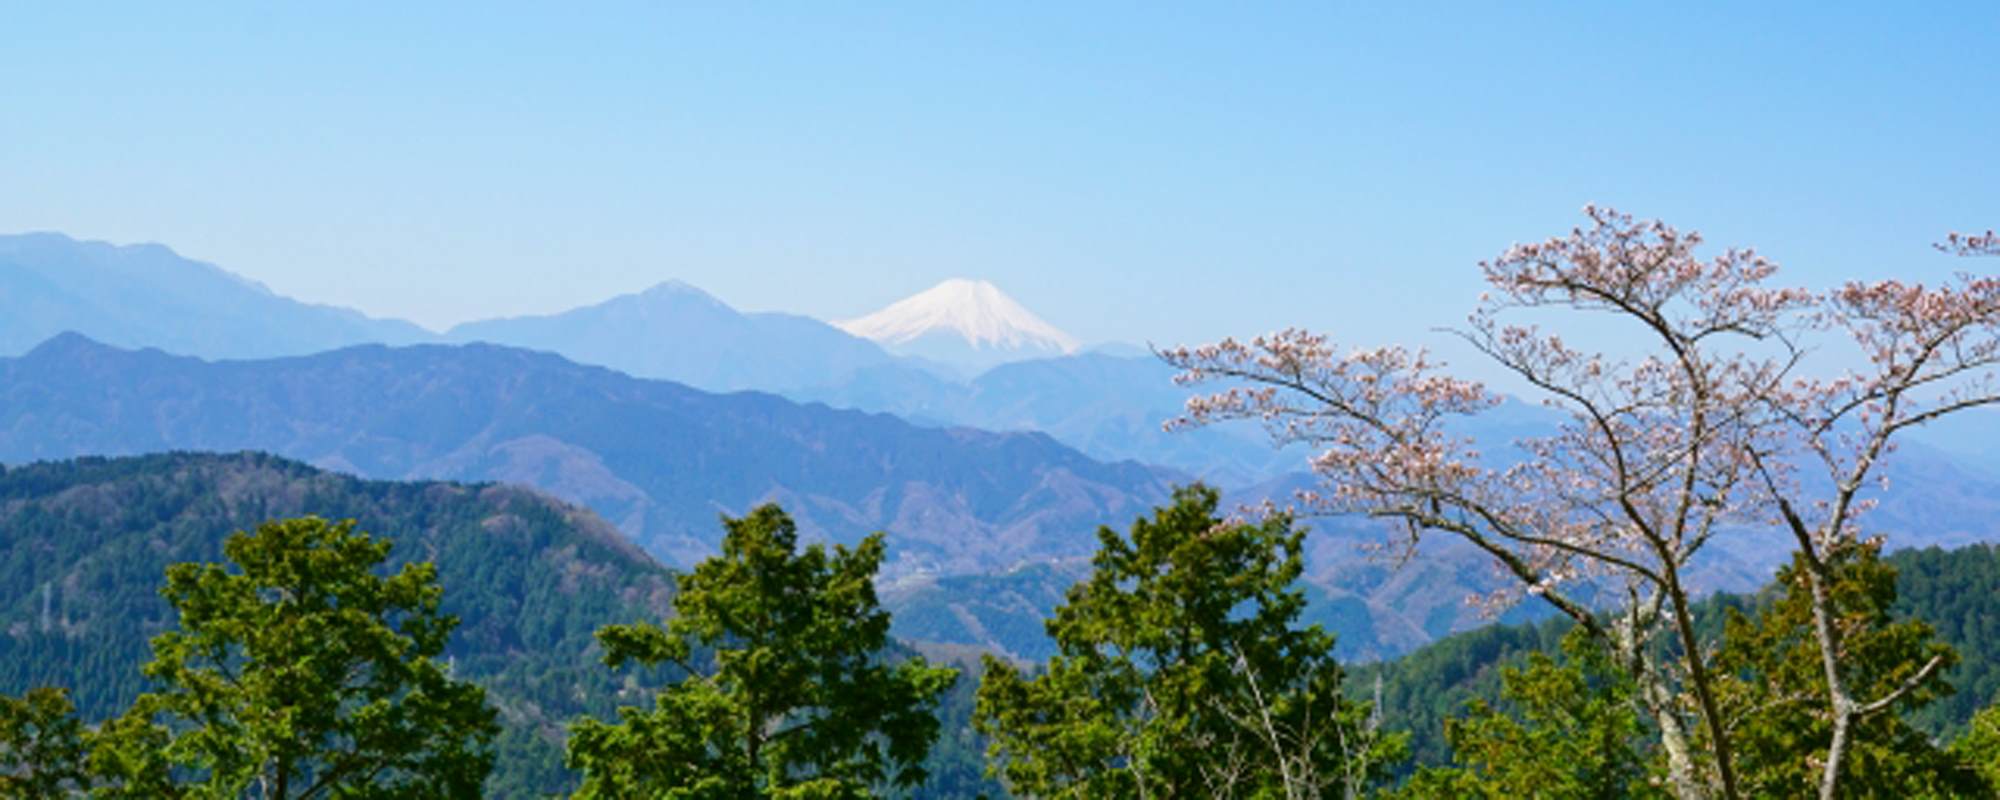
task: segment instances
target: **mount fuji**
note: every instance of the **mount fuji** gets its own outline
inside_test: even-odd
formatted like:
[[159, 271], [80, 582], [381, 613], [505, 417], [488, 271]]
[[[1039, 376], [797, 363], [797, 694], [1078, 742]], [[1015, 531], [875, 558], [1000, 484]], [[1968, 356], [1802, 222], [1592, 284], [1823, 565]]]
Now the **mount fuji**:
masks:
[[1035, 315], [989, 282], [956, 277], [863, 317], [832, 322], [836, 326], [855, 336], [875, 341], [891, 352], [946, 364], [974, 373], [1002, 363], [1072, 354], [1080, 348], [1076, 339]]

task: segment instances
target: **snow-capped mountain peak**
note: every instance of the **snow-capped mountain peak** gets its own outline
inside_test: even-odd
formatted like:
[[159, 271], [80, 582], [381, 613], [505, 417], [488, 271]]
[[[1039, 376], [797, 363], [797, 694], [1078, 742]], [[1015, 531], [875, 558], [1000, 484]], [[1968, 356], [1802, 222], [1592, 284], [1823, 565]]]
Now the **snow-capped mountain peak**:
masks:
[[955, 277], [866, 316], [832, 323], [848, 333], [889, 346], [910, 345], [921, 339], [946, 337], [958, 339], [975, 350], [1071, 353], [1078, 349], [1078, 341], [1026, 309], [989, 282]]

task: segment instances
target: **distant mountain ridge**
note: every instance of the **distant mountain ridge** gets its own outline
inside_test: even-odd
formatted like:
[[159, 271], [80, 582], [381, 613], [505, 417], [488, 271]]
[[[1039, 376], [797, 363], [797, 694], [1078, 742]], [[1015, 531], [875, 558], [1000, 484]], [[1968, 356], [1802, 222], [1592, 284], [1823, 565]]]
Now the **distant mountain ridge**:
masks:
[[848, 543], [878, 528], [890, 532], [892, 571], [972, 572], [1010, 565], [1024, 559], [1089, 552], [1096, 524], [1125, 522], [1164, 498], [1178, 474], [1138, 464], [1097, 462], [1043, 434], [918, 427], [891, 416], [804, 405], [763, 393], [710, 394], [671, 382], [643, 380], [547, 354], [491, 345], [359, 346], [305, 357], [218, 362], [109, 347], [72, 333], [51, 340], [19, 359], [0, 359], [0, 463], [174, 450], [261, 450], [368, 477], [500, 480], [530, 485], [593, 508], [662, 560], [683, 565], [713, 552], [719, 513], [741, 513], [757, 502], [782, 501], [808, 534]]
[[1151, 355], [1125, 356], [1086, 352], [1067, 356], [1017, 361], [998, 365], [965, 382], [946, 381], [889, 368], [858, 371], [838, 384], [785, 392], [796, 399], [824, 402], [832, 406], [886, 412], [928, 424], [963, 425], [997, 431], [1037, 430], [1103, 460], [1131, 459], [1173, 468], [1228, 488], [1250, 486], [1302, 468], [1306, 456], [1298, 450], [1277, 451], [1262, 428], [1250, 423], [1230, 423], [1199, 430], [1168, 432], [1163, 424], [1180, 414], [1191, 391], [1174, 383], [1175, 370]]
[[279, 296], [265, 287], [207, 263], [187, 259], [159, 244], [122, 245], [78, 240], [56, 233], [0, 235], [0, 355], [17, 355], [59, 333], [74, 330], [106, 342], [124, 346], [150, 346], [215, 358], [252, 358], [303, 354], [368, 342], [404, 344], [431, 340], [434, 334], [402, 320], [372, 318], [348, 309], [305, 303]]
[[451, 328], [444, 338], [457, 342], [481, 341], [558, 353], [574, 361], [609, 367], [639, 377], [673, 380], [711, 391], [778, 391], [839, 382], [858, 370], [892, 365], [897, 359], [873, 343], [806, 316], [775, 313], [740, 313], [695, 286], [670, 280], [638, 293], [617, 296], [604, 302], [554, 314], [474, 321]]
[[561, 313], [467, 322], [438, 335], [406, 322], [370, 318], [349, 310], [307, 304], [277, 296], [254, 282], [156, 245], [113, 245], [48, 234], [0, 236], [0, 356], [18, 355], [66, 330], [123, 348], [152, 348], [208, 359], [291, 357], [365, 343], [488, 342], [554, 353], [576, 362], [607, 367], [641, 378], [671, 380], [709, 391], [757, 390], [864, 411], [893, 413], [925, 425], [1044, 431], [1100, 460], [1132, 459], [1170, 467], [1226, 485], [1244, 485], [1278, 476], [1299, 460], [1272, 453], [1253, 429], [1165, 435], [1159, 424], [1179, 411], [1183, 391], [1171, 384], [1172, 371], [1144, 353], [1068, 352], [1076, 343], [983, 281], [948, 281], [905, 310], [918, 327], [901, 329], [922, 338], [931, 325], [971, 347], [974, 341], [1001, 347], [975, 359], [999, 358], [1002, 363], [975, 376], [939, 361], [892, 353], [881, 345], [806, 316], [739, 312], [698, 288], [675, 281]]
[[[471, 323], [450, 332], [459, 339], [508, 338], [564, 358], [496, 346], [356, 348], [305, 358], [214, 363], [114, 350], [77, 337], [57, 337], [31, 358], [0, 362], [0, 461], [182, 448], [267, 450], [372, 477], [490, 479], [530, 484], [598, 510], [663, 559], [683, 564], [712, 548], [715, 515], [768, 499], [787, 503], [812, 533], [843, 541], [880, 527], [892, 531], [892, 593], [930, 611], [909, 619], [940, 641], [1026, 652], [1013, 632], [1032, 631], [1057, 586], [1042, 565], [1085, 554], [1096, 523], [1121, 526], [1162, 497], [1165, 484], [1198, 476], [1232, 490], [1233, 500], [1283, 499], [1311, 482], [1301, 451], [1276, 452], [1254, 424], [1166, 434], [1159, 425], [1179, 412], [1188, 390], [1172, 383], [1173, 370], [1147, 354], [1087, 352], [1006, 362], [968, 379], [955, 379], [818, 321], [785, 314], [742, 314], [692, 286], [672, 283], [557, 315]], [[365, 316], [287, 301], [246, 280], [155, 246], [120, 247], [39, 235], [10, 238], [12, 266], [0, 261], [0, 332], [77, 320], [200, 354], [222, 330], [229, 346], [305, 346], [266, 330], [333, 318], [338, 336], [376, 336]], [[1316, 613], [1336, 623], [1349, 655], [1386, 655], [1481, 621], [1461, 600], [1492, 583], [1482, 557], [1440, 538], [1399, 569], [1363, 558], [1358, 547], [1380, 533], [1345, 521], [1319, 521], [1309, 542]], [[1972, 413], [1917, 432], [1889, 467], [1896, 491], [1869, 521], [1901, 546], [2000, 539], [2000, 463], [1990, 458], [1994, 414]], [[1740, 589], [1761, 583], [1785, 550], [1782, 538], [1728, 535], [1713, 542], [1696, 579], [1707, 589]], [[1493, 442], [1543, 432], [1547, 411], [1511, 403], [1479, 418], [1467, 432]], [[805, 405], [757, 393], [721, 396], [570, 363], [566, 358], [656, 377], [700, 379], [728, 389], [763, 385]], [[193, 321], [181, 330], [169, 314], [118, 322], [154, 292]], [[89, 303], [42, 304], [51, 293]], [[243, 309], [268, 309], [268, 316], [243, 320]], [[812, 403], [900, 416], [835, 411]]]
[[[1431, 533], [1409, 554], [1379, 548], [1391, 537], [1388, 524], [1351, 516], [1307, 518], [1306, 563], [1301, 580], [1309, 602], [1304, 617], [1338, 634], [1338, 652], [1344, 660], [1393, 657], [1445, 636], [1496, 622], [1467, 598], [1513, 584], [1488, 555], [1455, 535]], [[1036, 660], [1052, 653], [1040, 623], [1052, 614], [1069, 583], [1088, 570], [1078, 559], [1052, 559], [997, 573], [956, 576], [931, 576], [895, 585], [883, 595], [896, 614], [899, 637], [981, 647], [1012, 657]], [[1882, 502], [1861, 519], [1869, 535], [1884, 535], [1891, 551], [2000, 542], [2000, 475], [1959, 463], [1914, 440], [1882, 464], [1892, 489], [1874, 496]], [[1714, 592], [1750, 592], [1768, 582], [1793, 549], [1789, 536], [1779, 531], [1735, 529], [1710, 540], [1686, 580], [1698, 597]], [[1287, 501], [1300, 489], [1319, 488], [1315, 475], [1295, 473], [1228, 494], [1224, 503], [1232, 508]], [[1528, 597], [1497, 619], [1511, 624], [1545, 618], [1554, 613], [1544, 602]], [[1486, 431], [1505, 431], [1522, 424], [1532, 407], [1506, 410]]]

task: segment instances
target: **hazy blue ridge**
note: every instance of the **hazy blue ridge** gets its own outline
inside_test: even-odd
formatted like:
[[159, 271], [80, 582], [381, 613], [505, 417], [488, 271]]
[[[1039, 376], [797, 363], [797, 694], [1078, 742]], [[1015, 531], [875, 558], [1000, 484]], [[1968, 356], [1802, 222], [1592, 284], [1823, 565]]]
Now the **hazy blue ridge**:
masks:
[[878, 346], [815, 319], [790, 314], [738, 312], [699, 289], [681, 282], [666, 282], [644, 291], [556, 314], [475, 321], [455, 326], [445, 336], [455, 342], [483, 341], [557, 353], [577, 362], [609, 367], [637, 377], [667, 379], [718, 392], [751, 389], [774, 391], [840, 381], [856, 371], [892, 364], [897, 360]]
[[213, 358], [249, 358], [304, 354], [367, 342], [401, 344], [431, 340], [434, 334], [405, 321], [371, 318], [351, 310], [296, 301], [206, 263], [187, 259], [158, 244], [122, 245], [77, 240], [55, 233], [0, 235], [0, 355], [17, 355], [57, 334], [71, 330], [111, 344], [152, 347]]

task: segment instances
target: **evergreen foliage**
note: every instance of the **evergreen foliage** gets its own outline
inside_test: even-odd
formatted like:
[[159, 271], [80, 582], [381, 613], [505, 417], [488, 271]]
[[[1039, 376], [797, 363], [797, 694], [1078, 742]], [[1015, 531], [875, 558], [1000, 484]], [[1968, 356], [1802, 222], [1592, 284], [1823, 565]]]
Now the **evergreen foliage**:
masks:
[[[1441, 733], [1453, 756], [1452, 766], [1421, 765], [1406, 790], [1411, 796], [1505, 796], [1588, 797], [1637, 796], [1659, 791], [1656, 783], [1637, 782], [1635, 768], [1658, 770], [1663, 755], [1630, 746], [1647, 722], [1630, 711], [1631, 687], [1610, 678], [1599, 662], [1575, 648], [1573, 630], [1559, 659], [1534, 646], [1465, 670], [1459, 691], [1474, 694], [1462, 716], [1444, 721]], [[1986, 744], [1975, 733], [1947, 751], [1911, 721], [1952, 691], [1941, 671], [1924, 673], [1926, 663], [1953, 664], [1957, 655], [1926, 622], [1896, 613], [1899, 584], [1913, 586], [1916, 598], [1933, 598], [1940, 576], [1983, 571], [1986, 566], [1945, 567], [1937, 552], [1921, 551], [1883, 558], [1878, 543], [1856, 543], [1836, 552], [1829, 565], [1842, 650], [1838, 663], [1848, 684], [1863, 697], [1879, 697], [1907, 683], [1914, 688], [1879, 713], [1861, 717], [1844, 772], [1842, 792], [1859, 797], [1987, 797], [1992, 786], [1975, 770], [1986, 764]], [[1737, 741], [1738, 766], [1746, 791], [1757, 796], [1809, 796], [1820, 778], [1816, 755], [1825, 752], [1831, 728], [1813, 703], [1825, 693], [1824, 673], [1812, 624], [1809, 590], [1796, 564], [1781, 571], [1774, 586], [1754, 597], [1718, 597], [1706, 602], [1699, 617], [1721, 643], [1711, 656], [1723, 709]], [[1533, 644], [1532, 629], [1516, 629], [1513, 639], [1498, 629], [1432, 646], [1446, 656], [1478, 652], [1478, 645], [1498, 640]], [[1447, 657], [1420, 651], [1403, 662], [1415, 666], [1453, 662]], [[1501, 709], [1488, 705], [1486, 678], [1496, 666]], [[1923, 566], [1898, 580], [1897, 561]], [[2000, 598], [1990, 595], [1966, 608], [1990, 607]], [[1425, 678], [1406, 674], [1398, 679], [1419, 682]], [[1982, 652], [1992, 643], [1968, 642]]]
[[959, 670], [960, 676], [939, 699], [936, 711], [940, 731], [928, 754], [924, 769], [928, 776], [925, 784], [911, 791], [909, 796], [937, 800], [978, 800], [1007, 797], [1004, 787], [987, 773], [985, 755], [987, 740], [973, 725], [978, 687], [983, 676], [983, 662], [979, 657], [958, 656], [939, 659]]
[[2000, 545], [1976, 544], [1950, 549], [1932, 547], [1889, 553], [1884, 559], [1897, 570], [1897, 595], [1891, 613], [1900, 620], [1921, 620], [1934, 628], [1939, 639], [1949, 644], [1960, 655], [1955, 665], [1945, 675], [1955, 691], [1907, 714], [1912, 724], [1933, 737], [1949, 740], [1963, 734], [1974, 714], [2000, 698], [2000, 611], [1993, 607], [2000, 598]]
[[765, 504], [741, 519], [726, 519], [722, 552], [681, 579], [672, 617], [664, 624], [610, 625], [598, 632], [609, 667], [632, 663], [678, 666], [688, 676], [658, 692], [654, 708], [621, 707], [617, 724], [586, 718], [572, 726], [568, 761], [584, 774], [580, 798], [668, 797], [689, 798], [843, 798], [872, 796], [877, 788], [904, 789], [925, 782], [924, 758], [939, 729], [932, 707], [957, 678], [957, 670], [932, 666], [918, 656], [891, 663], [884, 659], [890, 617], [878, 605], [873, 582], [885, 551], [881, 534], [870, 535], [854, 548], [798, 547], [796, 526], [778, 507]]
[[125, 716], [94, 743], [104, 774], [131, 795], [290, 798], [477, 798], [493, 763], [494, 713], [479, 686], [453, 678], [440, 659], [457, 619], [439, 610], [443, 591], [429, 562], [411, 562], [386, 578], [375, 574], [392, 544], [355, 531], [353, 525], [310, 518], [271, 522], [230, 537], [224, 548], [230, 565], [185, 563], [170, 566], [162, 593], [179, 614], [178, 627], [152, 638], [153, 659], [142, 671], [161, 688], [142, 694]]
[[[1892, 552], [1878, 557], [1881, 564], [1894, 570], [1894, 597], [1888, 618], [1894, 622], [1920, 620], [1934, 629], [1937, 642], [1957, 652], [1956, 664], [1943, 674], [1953, 692], [1931, 692], [1922, 706], [1901, 709], [1901, 718], [1932, 741], [1951, 742], [1964, 735], [1976, 712], [2000, 699], [2000, 545], [1981, 544], [1952, 549], [1926, 548]], [[1447, 637], [1391, 661], [1356, 666], [1356, 681], [1381, 680], [1382, 719], [1386, 728], [1411, 734], [1412, 768], [1448, 764], [1453, 752], [1444, 735], [1445, 721], [1461, 715], [1468, 701], [1479, 699], [1490, 705], [1501, 702], [1504, 669], [1524, 666], [1533, 653], [1560, 655], [1560, 643], [1572, 626], [1566, 619], [1552, 619], [1533, 624], [1495, 625]], [[1695, 610], [1704, 638], [1719, 637], [1732, 613], [1754, 618], [1780, 600], [1776, 585], [1756, 595], [1717, 595], [1704, 600]]]
[[1573, 626], [1566, 618], [1551, 618], [1540, 622], [1514, 625], [1495, 624], [1446, 637], [1394, 660], [1358, 665], [1352, 669], [1355, 684], [1375, 687], [1384, 728], [1409, 733], [1412, 765], [1440, 765], [1450, 761], [1453, 750], [1443, 735], [1446, 721], [1462, 714], [1468, 703], [1477, 700], [1492, 703], [1502, 698], [1504, 668], [1521, 665], [1532, 653], [1557, 654], [1562, 641]]
[[1454, 753], [1453, 766], [1422, 768], [1398, 795], [1413, 798], [1449, 797], [1505, 799], [1530, 796], [1550, 800], [1616, 800], [1620, 798], [1658, 798], [1668, 796], [1651, 779], [1642, 720], [1633, 707], [1631, 683], [1601, 662], [1602, 656], [1572, 633], [1564, 638], [1562, 663], [1543, 652], [1530, 652], [1525, 665], [1501, 668], [1501, 704], [1497, 708], [1478, 698], [1469, 702], [1463, 716], [1445, 720], [1442, 734]]
[[[1860, 717], [1852, 734], [1854, 744], [1841, 768], [1843, 792], [1856, 797], [1949, 797], [1987, 794], [1985, 783], [1903, 718], [1952, 691], [1940, 672], [1923, 672], [1928, 661], [1949, 665], [1958, 659], [1951, 647], [1935, 640], [1932, 626], [1918, 619], [1895, 620], [1890, 612], [1897, 593], [1897, 571], [1879, 558], [1880, 543], [1855, 542], [1829, 552], [1830, 593], [1841, 644], [1835, 663], [1852, 691], [1865, 700], [1885, 696], [1907, 684], [1911, 690], [1880, 712]], [[1720, 701], [1736, 738], [1738, 765], [1745, 790], [1757, 796], [1803, 796], [1811, 793], [1821, 777], [1814, 755], [1826, 752], [1832, 728], [1813, 701], [1825, 695], [1826, 679], [1818, 640], [1810, 633], [1814, 622], [1803, 564], [1797, 559], [1778, 573], [1776, 599], [1749, 614], [1731, 608], [1720, 648], [1714, 657]]]
[[20, 697], [0, 696], [0, 797], [33, 800], [68, 797], [89, 787], [87, 764], [88, 751], [82, 726], [64, 689], [43, 687], [31, 690]]
[[1028, 796], [1264, 797], [1354, 793], [1378, 781], [1400, 757], [1401, 738], [1377, 733], [1367, 705], [1343, 697], [1343, 672], [1332, 656], [1333, 638], [1318, 627], [1296, 625], [1305, 601], [1297, 585], [1303, 532], [1281, 516], [1253, 524], [1226, 522], [1215, 515], [1219, 496], [1211, 488], [1194, 487], [1177, 490], [1174, 503], [1134, 523], [1129, 539], [1102, 527], [1092, 575], [1072, 588], [1047, 628], [1060, 651], [1032, 678], [1005, 661], [986, 659], [974, 724], [990, 738], [991, 767], [1014, 792]]
[[[728, 522], [725, 551], [674, 586], [671, 576], [590, 517], [527, 493], [498, 487], [357, 481], [266, 456], [173, 454], [0, 469], [0, 693], [0, 753], [0, 797], [162, 797], [214, 788], [231, 797], [270, 792], [283, 759], [307, 782], [361, 768], [328, 762], [368, 750], [393, 756], [379, 776], [456, 775], [400, 784], [408, 795], [517, 797], [566, 792], [579, 784], [558, 756], [568, 718], [585, 796], [1003, 796], [995, 777], [1023, 795], [1280, 795], [1310, 774], [1321, 794], [1386, 788], [1395, 796], [1645, 797], [1660, 793], [1662, 767], [1626, 684], [1592, 652], [1564, 646], [1566, 621], [1484, 628], [1344, 674], [1323, 631], [1300, 624], [1307, 599], [1296, 582], [1302, 534], [1282, 518], [1247, 524], [1219, 519], [1214, 492], [1188, 488], [1124, 535], [1102, 528], [1092, 568], [1046, 626], [1056, 655], [1038, 668], [986, 658], [976, 684], [933, 664], [969, 655], [927, 645], [928, 661], [891, 639], [872, 581], [884, 555], [879, 535], [851, 548], [800, 547], [791, 521], [773, 506]], [[1860, 698], [1879, 696], [1938, 655], [1948, 667], [1857, 727], [1843, 794], [1906, 797], [1983, 796], [1999, 777], [2000, 546], [1881, 553], [1860, 544], [1836, 555], [1844, 679]], [[1809, 791], [1827, 726], [1801, 699], [1824, 690], [1795, 567], [1759, 595], [1710, 597], [1697, 610], [1747, 793], [1786, 796]], [[1271, 737], [1316, 742], [1308, 759], [1261, 758]], [[401, 688], [331, 682], [342, 659]], [[394, 535], [393, 541], [315, 519], [258, 525], [311, 510]], [[645, 709], [616, 707], [647, 686], [662, 686]], [[1349, 695], [1373, 682], [1381, 717]], [[434, 697], [446, 713], [400, 713]], [[607, 621], [665, 617], [666, 622], [603, 627]], [[433, 719], [458, 733], [425, 738]], [[289, 599], [278, 585], [319, 587]]]
[[1972, 718], [1965, 734], [1952, 744], [1952, 754], [1967, 766], [1977, 771], [1990, 786], [2000, 787], [2000, 703], [1983, 709]]
[[576, 777], [562, 766], [562, 723], [581, 714], [610, 715], [621, 681], [595, 665], [593, 631], [606, 622], [662, 614], [670, 607], [671, 575], [593, 516], [527, 491], [500, 486], [358, 480], [265, 455], [163, 454], [129, 458], [91, 458], [0, 468], [0, 608], [0, 693], [22, 694], [37, 686], [66, 686], [85, 726], [116, 718], [154, 684], [139, 671], [149, 657], [148, 639], [171, 628], [176, 615], [159, 593], [165, 568], [174, 563], [221, 561], [227, 535], [271, 519], [317, 513], [331, 519], [350, 519], [393, 542], [386, 567], [394, 571], [413, 561], [432, 561], [444, 593], [439, 611], [461, 619], [442, 655], [453, 676], [483, 685], [504, 729], [495, 742], [497, 763], [485, 790], [495, 797], [528, 797], [569, 791]]

